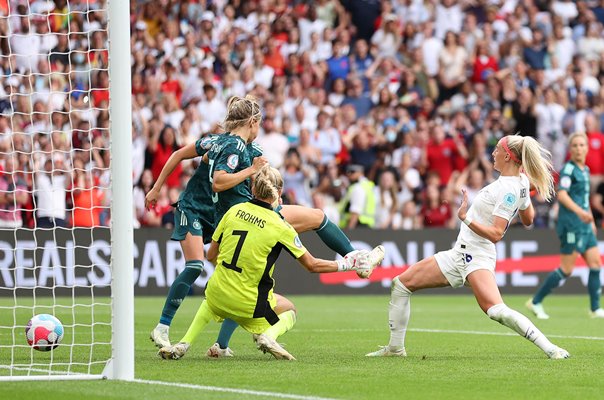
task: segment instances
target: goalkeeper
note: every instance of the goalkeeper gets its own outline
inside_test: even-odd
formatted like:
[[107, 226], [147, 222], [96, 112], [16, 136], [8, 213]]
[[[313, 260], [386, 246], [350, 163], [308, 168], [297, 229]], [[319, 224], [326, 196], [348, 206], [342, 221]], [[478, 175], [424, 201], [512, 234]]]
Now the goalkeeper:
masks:
[[274, 281], [272, 277], [275, 263], [283, 248], [301, 263], [308, 271], [318, 273], [354, 270], [361, 274], [370, 272], [369, 251], [356, 251], [337, 261], [330, 261], [314, 258], [303, 246], [296, 232], [273, 208], [278, 205], [283, 185], [282, 177], [276, 169], [266, 166], [255, 177], [252, 188], [253, 200], [233, 206], [221, 220], [213, 235], [207, 258], [215, 263], [217, 269], [207, 283], [206, 296], [185, 336], [175, 345], [161, 348], [159, 354], [166, 359], [178, 359], [184, 356], [192, 343], [211, 319], [218, 321], [229, 318], [254, 335], [254, 340], [261, 351], [268, 352], [278, 359], [294, 360], [293, 356], [276, 342], [277, 338], [292, 328], [296, 321], [296, 312], [293, 304], [284, 297], [273, 293]]

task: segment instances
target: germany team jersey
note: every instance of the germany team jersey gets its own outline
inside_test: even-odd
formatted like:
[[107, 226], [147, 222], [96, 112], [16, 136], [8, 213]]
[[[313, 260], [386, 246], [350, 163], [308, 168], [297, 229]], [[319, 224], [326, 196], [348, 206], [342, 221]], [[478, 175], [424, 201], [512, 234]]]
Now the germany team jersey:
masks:
[[[253, 143], [247, 145], [241, 137], [229, 133], [221, 134], [208, 152], [209, 169], [208, 173], [210, 183], [213, 182], [213, 176], [215, 171], [225, 170], [228, 173], [236, 173], [247, 168], [252, 165], [253, 158], [263, 155], [260, 146]], [[212, 198], [215, 208], [216, 213], [215, 218], [216, 222], [220, 221], [223, 215], [234, 205], [251, 200], [250, 178], [249, 178], [234, 187], [219, 193], [213, 193]]]
[[[574, 202], [585, 211], [589, 211], [590, 183], [590, 173], [589, 168], [585, 165], [582, 170], [578, 165], [569, 160], [564, 166], [560, 174], [559, 189], [566, 191], [572, 200]], [[557, 226], [557, 230], [574, 231], [578, 231], [591, 230], [591, 223], [583, 223], [576, 214], [561, 204], [560, 203]]]
[[216, 268], [207, 285], [206, 297], [209, 304], [234, 315], [247, 318], [265, 318], [273, 323], [270, 318], [277, 318], [270, 306], [270, 302], [273, 298], [273, 290], [274, 282], [272, 277], [275, 263], [282, 249], [286, 250], [296, 259], [302, 256], [306, 251], [295, 230], [274, 211], [269, 204], [254, 199], [254, 200], [233, 206], [220, 221], [212, 238], [219, 243], [219, 253], [216, 264]]
[[[208, 165], [202, 161], [197, 168], [194, 174], [189, 180], [184, 191], [180, 195], [178, 202], [180, 208], [194, 211], [199, 214], [208, 215], [210, 220], [214, 221], [214, 209], [212, 201], [212, 191], [211, 184], [208, 179], [209, 170]], [[196, 151], [199, 156], [205, 155], [216, 141], [220, 135], [211, 134], [195, 141], [195, 147]]]
[[254, 158], [259, 157], [263, 155], [263, 151], [262, 147], [258, 144], [254, 142], [247, 144], [247, 149], [249, 158], [250, 160], [250, 164], [252, 163]]
[[[195, 223], [200, 223], [203, 228], [204, 238], [209, 239], [212, 235], [215, 224], [216, 226], [214, 205], [212, 202], [212, 186], [208, 179], [208, 165], [202, 161], [197, 168], [178, 199], [178, 208], [186, 214], [193, 216]], [[215, 135], [211, 134], [195, 141], [195, 148], [197, 155], [202, 156], [208, 152], [220, 135]]]

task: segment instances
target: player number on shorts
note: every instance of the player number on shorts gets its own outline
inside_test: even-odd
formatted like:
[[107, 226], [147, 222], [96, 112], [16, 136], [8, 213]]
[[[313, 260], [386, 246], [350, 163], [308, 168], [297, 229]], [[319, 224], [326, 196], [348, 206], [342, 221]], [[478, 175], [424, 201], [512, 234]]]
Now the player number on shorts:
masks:
[[227, 268], [235, 271], [241, 273], [243, 269], [236, 265], [243, 245], [247, 235], [249, 231], [238, 230], [234, 230], [232, 234], [234, 236], [240, 236], [234, 252], [233, 257], [230, 263], [222, 261], [223, 266]]
[[471, 262], [473, 257], [469, 254], [464, 254], [465, 258], [465, 262], [468, 263], [470, 263]]

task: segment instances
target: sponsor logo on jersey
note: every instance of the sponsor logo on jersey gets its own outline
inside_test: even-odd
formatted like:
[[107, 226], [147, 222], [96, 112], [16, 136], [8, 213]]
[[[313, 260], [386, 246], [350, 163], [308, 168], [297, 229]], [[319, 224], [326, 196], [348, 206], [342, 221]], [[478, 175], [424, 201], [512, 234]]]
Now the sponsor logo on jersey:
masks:
[[233, 154], [229, 156], [227, 160], [227, 166], [232, 169], [234, 169], [238, 166], [239, 162], [239, 156], [235, 154]]
[[560, 187], [566, 189], [570, 188], [572, 181], [570, 176], [563, 176], [560, 180]]

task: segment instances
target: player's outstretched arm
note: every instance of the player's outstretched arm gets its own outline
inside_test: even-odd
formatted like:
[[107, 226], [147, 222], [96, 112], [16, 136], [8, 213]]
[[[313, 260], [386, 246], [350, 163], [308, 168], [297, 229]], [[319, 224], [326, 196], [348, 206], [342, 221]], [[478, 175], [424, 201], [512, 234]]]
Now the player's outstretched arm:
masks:
[[191, 143], [171, 154], [168, 160], [164, 166], [159, 176], [152, 189], [150, 190], [145, 199], [145, 207], [148, 208], [155, 205], [159, 197], [159, 194], [167, 178], [181, 161], [194, 158], [198, 156], [197, 149], [196, 151], [195, 143]]
[[366, 253], [358, 252], [354, 254], [348, 255], [341, 259], [336, 261], [332, 261], [316, 258], [307, 250], [302, 256], [297, 259], [300, 264], [311, 273], [323, 273], [354, 270], [365, 269], [367, 268], [367, 261], [362, 257], [366, 257]]

